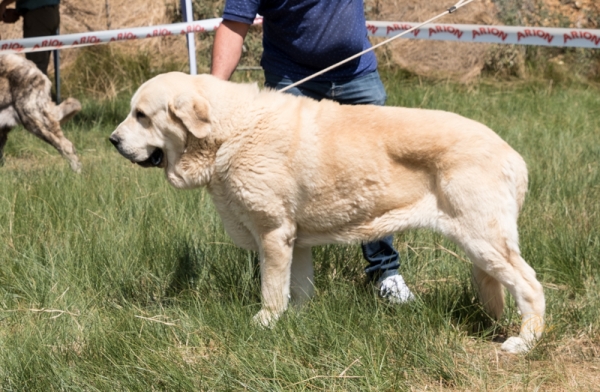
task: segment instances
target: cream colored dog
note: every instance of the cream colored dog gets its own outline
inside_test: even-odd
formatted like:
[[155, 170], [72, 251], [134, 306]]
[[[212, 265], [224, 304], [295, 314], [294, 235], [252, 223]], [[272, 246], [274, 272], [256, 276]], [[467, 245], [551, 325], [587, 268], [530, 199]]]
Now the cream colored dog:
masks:
[[193, 76], [169, 72], [143, 84], [132, 98], [130, 113], [109, 138], [124, 157], [137, 164], [164, 168], [169, 183], [178, 188], [207, 187], [228, 233], [238, 246], [260, 252], [262, 306], [254, 320], [268, 327], [286, 310], [290, 296], [301, 303], [311, 297], [314, 291], [311, 246], [374, 240], [405, 229], [430, 228], [442, 233], [462, 247], [473, 263], [473, 271], [483, 303], [492, 315], [500, 317], [504, 307], [503, 286], [514, 296], [523, 319], [520, 335], [507, 340], [501, 347], [509, 352], [526, 352], [541, 334], [544, 326], [545, 301], [543, 291], [534, 271], [521, 257], [518, 243], [517, 218], [527, 189], [527, 168], [521, 156], [491, 130], [479, 123], [448, 112], [393, 107], [347, 106], [330, 101], [317, 101], [219, 80], [207, 75]]

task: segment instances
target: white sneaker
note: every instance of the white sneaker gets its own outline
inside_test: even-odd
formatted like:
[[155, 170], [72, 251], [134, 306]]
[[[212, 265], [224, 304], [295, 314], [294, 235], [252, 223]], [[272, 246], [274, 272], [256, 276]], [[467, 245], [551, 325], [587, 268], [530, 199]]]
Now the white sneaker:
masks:
[[408, 287], [400, 274], [389, 276], [382, 276], [376, 284], [380, 296], [387, 299], [394, 304], [400, 304], [409, 302], [414, 300], [415, 298], [413, 294]]

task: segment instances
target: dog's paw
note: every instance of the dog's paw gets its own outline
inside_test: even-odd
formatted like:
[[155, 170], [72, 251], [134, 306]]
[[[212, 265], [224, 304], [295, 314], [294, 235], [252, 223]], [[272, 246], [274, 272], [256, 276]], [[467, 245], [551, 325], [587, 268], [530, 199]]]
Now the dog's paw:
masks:
[[253, 318], [253, 324], [261, 328], [265, 328], [272, 329], [276, 323], [279, 317], [279, 314], [265, 309], [261, 309]]
[[82, 165], [80, 162], [71, 161], [70, 164], [70, 168], [71, 166], [72, 171], [78, 174], [80, 174], [81, 173]]
[[531, 349], [532, 345], [530, 341], [527, 341], [520, 337], [511, 337], [502, 344], [501, 349], [509, 353], [518, 354], [527, 353]]

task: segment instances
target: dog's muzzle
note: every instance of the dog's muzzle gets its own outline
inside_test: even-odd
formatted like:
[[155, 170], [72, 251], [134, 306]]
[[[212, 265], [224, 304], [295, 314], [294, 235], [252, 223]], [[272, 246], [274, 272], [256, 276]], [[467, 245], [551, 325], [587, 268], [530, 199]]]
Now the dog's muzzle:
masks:
[[[160, 148], [156, 148], [152, 153], [146, 160], [142, 161], [136, 161], [132, 160], [132, 162], [146, 168], [149, 167], [159, 167], [163, 163], [164, 153]], [[121, 154], [126, 156], [128, 154], [123, 154], [120, 148], [121, 139], [114, 135], [110, 135], [109, 140], [117, 149]]]
[[162, 162], [164, 157], [164, 153], [161, 149], [157, 148], [150, 156], [149, 158], [143, 161], [139, 162], [134, 162], [143, 167], [156, 167], [160, 166]]

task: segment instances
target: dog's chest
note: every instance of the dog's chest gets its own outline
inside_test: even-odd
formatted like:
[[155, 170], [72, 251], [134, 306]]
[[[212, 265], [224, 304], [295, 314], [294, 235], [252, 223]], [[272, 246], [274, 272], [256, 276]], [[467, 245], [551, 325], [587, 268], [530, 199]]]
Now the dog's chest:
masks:
[[12, 128], [20, 124], [20, 120], [16, 111], [12, 105], [0, 108], [0, 128]]
[[252, 232], [254, 225], [249, 216], [246, 210], [242, 205], [239, 200], [232, 199], [231, 194], [223, 187], [212, 184], [208, 188], [209, 193], [223, 223], [225, 230], [236, 245], [249, 250], [258, 250], [258, 248], [255, 237]]

